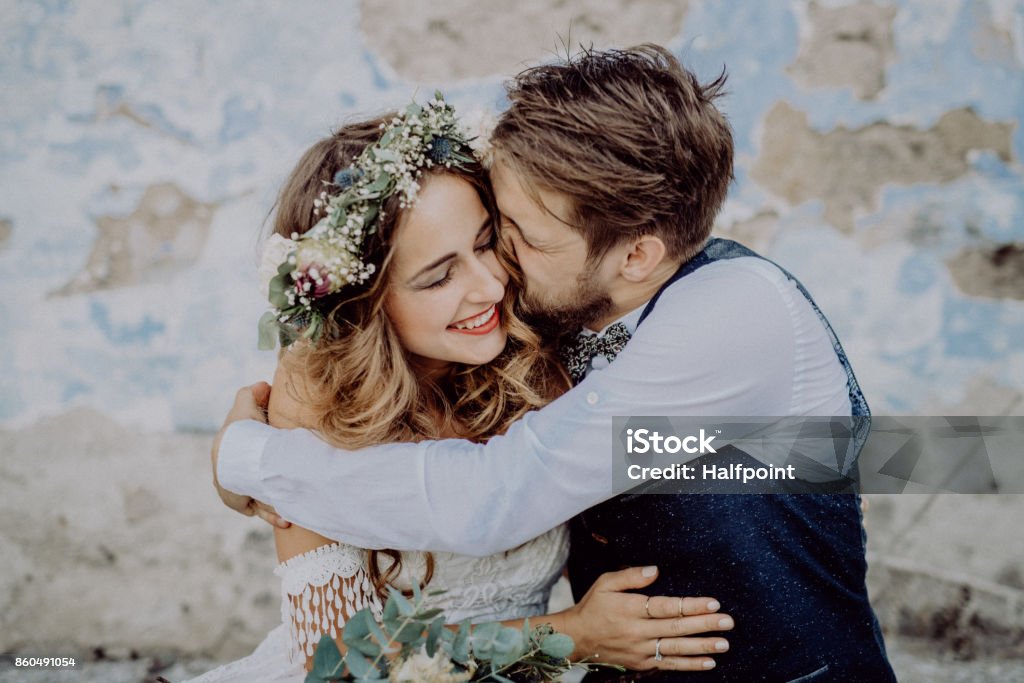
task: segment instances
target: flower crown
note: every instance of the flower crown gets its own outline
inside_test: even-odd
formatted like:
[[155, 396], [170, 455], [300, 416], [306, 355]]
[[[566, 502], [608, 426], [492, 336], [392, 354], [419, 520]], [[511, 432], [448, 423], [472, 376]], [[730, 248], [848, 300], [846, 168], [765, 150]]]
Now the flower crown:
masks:
[[486, 165], [489, 157], [489, 140], [480, 123], [475, 124], [476, 131], [468, 131], [439, 91], [423, 106], [413, 103], [389, 122], [381, 124], [382, 135], [376, 143], [367, 147], [348, 167], [337, 172], [332, 181], [314, 202], [314, 214], [324, 216], [304, 235], [294, 234], [288, 239], [276, 234], [270, 237], [265, 248], [260, 271], [272, 310], [264, 314], [259, 323], [259, 347], [272, 350], [278, 340], [283, 347], [300, 338], [318, 340], [324, 320], [337, 300], [334, 296], [346, 286], [365, 283], [376, 271], [376, 265], [364, 259], [363, 248], [366, 237], [376, 232], [385, 200], [397, 194], [403, 209], [415, 204], [420, 185], [418, 181], [423, 171], [435, 166], [463, 168], [475, 158]]

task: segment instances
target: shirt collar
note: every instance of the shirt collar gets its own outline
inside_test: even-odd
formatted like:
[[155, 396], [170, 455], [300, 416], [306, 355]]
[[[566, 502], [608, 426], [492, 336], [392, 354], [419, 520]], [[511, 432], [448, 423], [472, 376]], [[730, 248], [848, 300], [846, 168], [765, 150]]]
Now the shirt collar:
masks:
[[597, 332], [585, 327], [581, 330], [580, 334], [587, 336], [598, 334], [603, 334], [613, 325], [619, 323], [623, 324], [631, 335], [635, 332], [643, 312], [649, 302], [649, 300], [627, 313], [618, 319], [610, 323]]

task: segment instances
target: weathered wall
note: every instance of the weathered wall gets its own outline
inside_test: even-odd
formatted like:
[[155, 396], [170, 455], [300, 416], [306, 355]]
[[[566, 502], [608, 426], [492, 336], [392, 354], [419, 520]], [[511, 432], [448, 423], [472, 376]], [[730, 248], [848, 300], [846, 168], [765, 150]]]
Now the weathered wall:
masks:
[[[500, 106], [502, 78], [559, 50], [560, 36], [601, 47], [650, 40], [668, 45], [705, 79], [728, 67], [731, 93], [724, 102], [738, 140], [736, 182], [718, 230], [748, 243], [797, 272], [835, 323], [876, 413], [1020, 414], [1024, 409], [1024, 128], [1024, 6], [1013, 0], [750, 2], [592, 0], [560, 3], [376, 2], [231, 3], [67, 2], [11, 2], [0, 17], [4, 90], [0, 96], [0, 594], [0, 651], [184, 652], [231, 656], [244, 652], [277, 616], [269, 536], [261, 525], [223, 512], [209, 490], [206, 447], [237, 386], [268, 376], [274, 359], [255, 350], [255, 323], [264, 308], [255, 283], [257, 240], [277, 186], [306, 144], [347, 116], [380, 111], [440, 86], [458, 106]], [[938, 566], [953, 576], [1012, 591], [1022, 589], [1021, 498], [905, 498], [878, 501], [869, 519], [877, 566], [874, 588], [894, 601], [912, 572]], [[882, 613], [890, 629], [916, 622], [889, 602]]]

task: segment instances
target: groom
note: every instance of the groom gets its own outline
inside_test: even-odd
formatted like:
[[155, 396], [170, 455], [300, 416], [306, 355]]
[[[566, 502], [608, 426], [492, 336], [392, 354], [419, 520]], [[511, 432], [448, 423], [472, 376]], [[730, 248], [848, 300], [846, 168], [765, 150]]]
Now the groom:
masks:
[[[564, 331], [586, 328], [566, 346], [563, 357], [578, 386], [483, 445], [456, 440], [378, 446], [356, 454], [333, 449], [303, 430], [279, 431], [240, 416], [259, 414], [251, 397], [242, 392], [214, 446], [214, 466], [223, 497], [239, 510], [256, 498], [296, 523], [355, 546], [486, 554], [503, 551], [572, 518], [570, 577], [578, 598], [601, 572], [639, 564], [658, 565], [661, 574], [651, 590], [663, 594], [716, 596], [736, 619], [730, 650], [701, 681], [895, 681], [864, 584], [866, 567], [858, 501], [855, 495], [613, 495], [609, 461], [613, 415], [747, 416], [867, 415], [867, 404], [831, 328], [802, 286], [775, 265], [733, 242], [708, 239], [732, 176], [732, 138], [728, 124], [714, 104], [724, 79], [703, 87], [667, 50], [649, 45], [622, 51], [589, 52], [568, 62], [529, 69], [514, 80], [508, 94], [511, 104], [495, 129], [492, 179], [507, 238], [525, 275], [524, 305], [541, 325]], [[635, 674], [657, 680], [689, 680], [684, 673]]]

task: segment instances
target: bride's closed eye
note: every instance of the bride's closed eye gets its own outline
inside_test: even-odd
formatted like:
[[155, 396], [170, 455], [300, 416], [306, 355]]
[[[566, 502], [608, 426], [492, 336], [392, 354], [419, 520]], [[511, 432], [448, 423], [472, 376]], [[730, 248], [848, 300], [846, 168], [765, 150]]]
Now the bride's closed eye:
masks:
[[426, 286], [427, 289], [436, 289], [442, 287], [450, 282], [452, 278], [452, 268], [449, 268], [441, 279]]
[[[492, 227], [484, 236], [484, 240], [477, 243], [474, 250], [478, 253], [490, 251], [494, 249], [496, 245], [496, 233]], [[453, 265], [447, 269], [443, 277], [436, 281], [426, 286], [427, 289], [435, 289], [443, 287], [451, 281], [455, 266]]]

